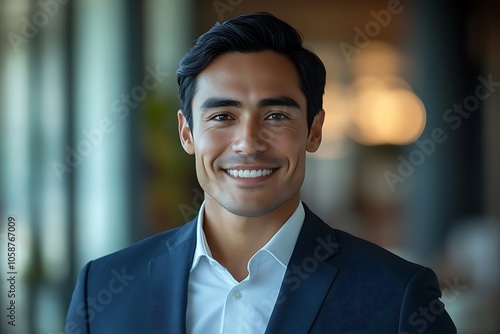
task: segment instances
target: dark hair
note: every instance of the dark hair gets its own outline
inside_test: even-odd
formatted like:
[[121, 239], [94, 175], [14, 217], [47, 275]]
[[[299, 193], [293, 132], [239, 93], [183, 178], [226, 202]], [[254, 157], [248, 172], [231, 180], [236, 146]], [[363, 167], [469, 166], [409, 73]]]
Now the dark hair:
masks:
[[190, 48], [182, 59], [177, 72], [177, 80], [179, 87], [179, 96], [182, 112], [192, 130], [192, 102], [196, 89], [196, 76], [206, 68], [213, 59], [219, 55], [230, 52], [249, 53], [270, 50], [286, 56], [293, 62], [298, 72], [301, 83], [301, 89], [307, 99], [307, 120], [309, 130], [315, 116], [322, 108], [322, 99], [324, 92], [326, 73], [325, 67], [317, 55], [302, 46], [302, 37], [293, 27], [269, 13], [261, 12], [256, 14], [244, 15], [221, 22], [217, 22], [211, 29], [199, 37], [194, 46]]

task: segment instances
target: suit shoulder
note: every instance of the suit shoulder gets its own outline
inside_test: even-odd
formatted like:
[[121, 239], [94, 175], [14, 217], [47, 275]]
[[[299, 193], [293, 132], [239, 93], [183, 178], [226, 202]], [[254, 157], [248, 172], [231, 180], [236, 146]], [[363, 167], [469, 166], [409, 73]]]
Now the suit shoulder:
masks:
[[318, 234], [331, 239], [332, 245], [335, 245], [336, 251], [329, 260], [334, 265], [346, 271], [356, 272], [358, 274], [369, 274], [386, 273], [390, 276], [396, 279], [401, 278], [408, 280], [414, 273], [423, 267], [420, 265], [410, 262], [391, 252], [371, 242], [338, 229], [334, 228], [329, 225], [316, 215], [304, 204], [306, 212], [307, 230], [310, 234], [307, 238], [316, 242]]
[[91, 261], [93, 267], [108, 267], [111, 265], [116, 266], [125, 263], [128, 265], [135, 264], [139, 265], [148, 263], [152, 259], [168, 251], [169, 248], [185, 242], [191, 241], [196, 237], [195, 230], [196, 224], [194, 220], [185, 225], [161, 232], [136, 242], [124, 248], [112, 253]]
[[352, 266], [362, 265], [363, 266], [379, 268], [389, 273], [400, 275], [411, 276], [417, 271], [423, 268], [421, 265], [408, 261], [384, 248], [369, 241], [353, 235], [341, 230], [333, 229], [336, 236], [340, 251], [339, 258], [346, 260], [346, 265], [349, 264]]

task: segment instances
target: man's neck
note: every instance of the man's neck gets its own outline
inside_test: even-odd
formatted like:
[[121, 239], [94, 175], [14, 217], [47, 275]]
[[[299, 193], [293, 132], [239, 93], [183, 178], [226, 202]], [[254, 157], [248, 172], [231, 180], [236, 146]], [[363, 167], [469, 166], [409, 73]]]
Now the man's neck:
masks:
[[296, 209], [300, 201], [299, 196], [297, 196], [268, 214], [258, 217], [245, 217], [236, 215], [228, 211], [222, 207], [214, 200], [206, 195], [205, 206], [204, 223], [203, 227], [206, 239], [213, 257], [215, 259], [228, 270], [237, 281], [241, 281], [248, 275], [247, 264], [251, 257], [268, 242], [285, 223]]

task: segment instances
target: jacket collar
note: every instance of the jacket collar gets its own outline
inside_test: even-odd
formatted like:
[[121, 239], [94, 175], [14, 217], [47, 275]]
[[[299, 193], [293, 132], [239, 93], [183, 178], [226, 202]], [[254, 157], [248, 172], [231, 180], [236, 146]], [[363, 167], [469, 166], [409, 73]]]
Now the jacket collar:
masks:
[[308, 333], [319, 310], [338, 272], [337, 268], [326, 261], [340, 251], [333, 229], [327, 225], [304, 204], [306, 212], [305, 220], [287, 269], [276, 304], [265, 333]]
[[176, 233], [165, 242], [166, 252], [159, 256], [153, 259], [149, 263], [149, 302], [151, 322], [151, 333], [165, 333], [169, 332], [182, 333], [186, 333], [186, 327], [185, 318], [187, 306], [187, 300], [189, 273], [193, 257], [196, 240], [196, 218], [178, 229]]

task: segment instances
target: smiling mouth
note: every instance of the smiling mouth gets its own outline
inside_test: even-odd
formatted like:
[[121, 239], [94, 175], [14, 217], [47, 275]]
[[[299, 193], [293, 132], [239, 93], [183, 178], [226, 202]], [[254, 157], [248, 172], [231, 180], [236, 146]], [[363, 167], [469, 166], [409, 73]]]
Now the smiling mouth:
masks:
[[256, 178], [270, 175], [277, 169], [254, 169], [250, 170], [236, 169], [229, 169], [225, 170], [225, 172], [234, 177], [245, 178]]

